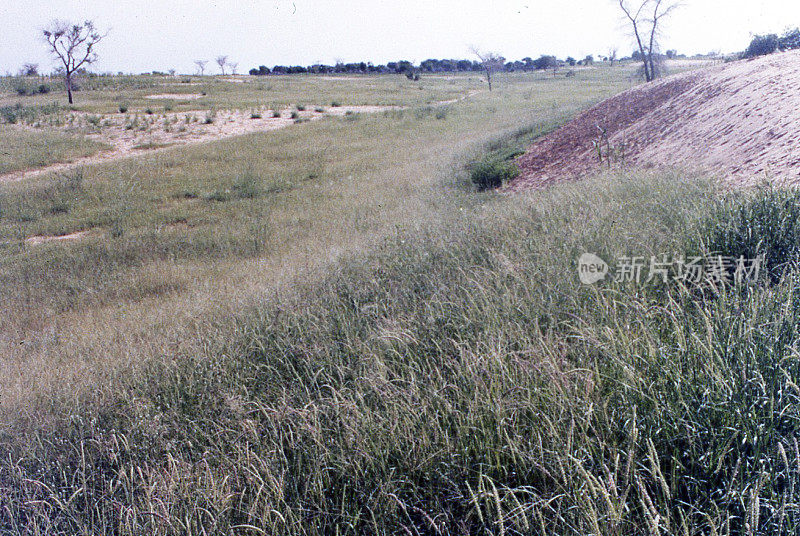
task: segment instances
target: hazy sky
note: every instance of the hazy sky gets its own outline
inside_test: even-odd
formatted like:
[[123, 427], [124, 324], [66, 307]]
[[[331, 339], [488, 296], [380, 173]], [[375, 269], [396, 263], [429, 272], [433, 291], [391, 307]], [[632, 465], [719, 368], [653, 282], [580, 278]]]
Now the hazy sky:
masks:
[[[101, 58], [94, 70], [136, 72], [174, 68], [181, 72], [193, 72], [193, 59], [210, 59], [222, 53], [239, 62], [241, 73], [256, 65], [332, 63], [336, 60], [383, 62], [402, 59], [418, 62], [428, 58], [468, 58], [470, 45], [499, 52], [510, 60], [547, 53], [562, 57], [606, 54], [615, 45], [627, 56], [633, 46], [613, 0], [578, 0], [566, 1], [538, 0], [415, 0], [393, 1], [361, 0], [39, 0], [0, 0], [0, 72], [15, 71], [25, 62], [36, 62], [46, 71], [54, 65], [38, 38], [41, 29], [54, 17], [76, 21], [90, 19], [111, 32], [98, 49]], [[796, 0], [685, 0], [683, 8], [669, 22], [662, 49], [674, 48], [685, 54], [743, 50], [752, 33], [779, 32], [788, 26], [800, 26], [800, 3]]]

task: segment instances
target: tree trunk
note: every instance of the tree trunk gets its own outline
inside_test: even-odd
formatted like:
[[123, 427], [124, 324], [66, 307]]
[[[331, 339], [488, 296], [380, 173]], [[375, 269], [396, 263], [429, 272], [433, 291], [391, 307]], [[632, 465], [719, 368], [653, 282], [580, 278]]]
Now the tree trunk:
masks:
[[639, 48], [643, 63], [645, 72], [645, 78], [647, 82], [652, 81], [652, 74], [650, 71], [648, 60], [648, 56], [645, 52], [642, 42], [641, 38], [638, 31], [638, 26], [635, 21], [633, 24], [634, 32]]
[[72, 85], [71, 74], [67, 74], [66, 77], [66, 85], [68, 97], [68, 102], [71, 106], [73, 104]]
[[654, 17], [653, 27], [651, 32], [650, 41], [650, 46], [648, 52], [649, 61], [650, 65], [650, 71], [651, 81], [656, 80], [656, 73], [654, 61], [653, 57], [655, 44], [655, 40], [656, 26], [658, 22], [658, 19]]
[[490, 70], [487, 67], [486, 71], [486, 75], [489, 89], [489, 91], [492, 91], [492, 83]]

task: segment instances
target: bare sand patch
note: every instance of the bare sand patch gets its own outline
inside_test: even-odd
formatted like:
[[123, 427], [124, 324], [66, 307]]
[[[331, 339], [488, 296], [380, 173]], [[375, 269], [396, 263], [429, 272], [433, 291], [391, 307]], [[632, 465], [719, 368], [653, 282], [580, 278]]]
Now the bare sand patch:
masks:
[[54, 235], [48, 236], [42, 235], [30, 237], [25, 239], [25, 243], [32, 246], [35, 246], [47, 243], [53, 242], [76, 241], [85, 238], [90, 235], [90, 231], [81, 231], [63, 235]]
[[199, 94], [194, 94], [172, 93], [164, 93], [162, 94], [157, 94], [145, 96], [146, 99], [157, 100], [161, 99], [176, 100], [196, 100], [201, 98], [205, 95]]

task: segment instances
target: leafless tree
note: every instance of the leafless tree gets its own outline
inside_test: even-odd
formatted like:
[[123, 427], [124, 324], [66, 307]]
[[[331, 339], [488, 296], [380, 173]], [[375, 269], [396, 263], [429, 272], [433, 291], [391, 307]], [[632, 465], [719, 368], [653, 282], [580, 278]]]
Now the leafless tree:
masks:
[[608, 57], [610, 62], [611, 66], [613, 66], [618, 57], [618, 50], [615, 46], [609, 49]]
[[664, 18], [668, 17], [673, 11], [679, 7], [679, 3], [668, 0], [652, 0], [652, 18], [650, 19], [651, 27], [650, 38], [648, 52], [648, 62], [650, 66], [650, 72], [653, 79], [657, 78], [662, 70], [657, 63], [660, 58], [656, 58], [657, 54], [657, 45], [656, 40], [660, 33], [660, 24]]
[[200, 76], [203, 76], [204, 74], [205, 69], [208, 62], [207, 60], [195, 60], [194, 63], [196, 66], [198, 70]]
[[239, 66], [238, 62], [229, 62], [228, 64], [231, 69], [231, 73], [234, 75], [236, 75], [237, 74], [238, 64]]
[[[678, 7], [679, 3], [672, 0], [616, 0], [632, 28], [633, 35], [637, 44], [643, 66], [644, 76], [647, 82], [655, 80], [659, 74], [657, 55], [657, 38], [660, 34], [660, 23]], [[652, 19], [645, 18], [652, 11]]]
[[618, 0], [619, 5], [625, 16], [631, 24], [634, 37], [637, 43], [642, 61], [643, 61], [645, 79], [649, 82], [653, 80], [650, 71], [649, 63], [642, 38], [642, 27], [645, 23], [643, 13], [650, 0], [631, 0], [637, 3], [632, 4], [625, 0]]
[[176, 75], [176, 69], [173, 68], [168, 70], [168, 74], [173, 77]]
[[215, 61], [220, 68], [223, 76], [224, 74], [225, 76], [225, 68], [228, 63], [228, 56], [226, 55], [221, 55], [216, 58]]
[[505, 65], [505, 58], [498, 54], [491, 52], [482, 52], [475, 47], [471, 47], [471, 52], [479, 58], [487, 80], [489, 90], [492, 91], [492, 82], [494, 73], [502, 70]]
[[42, 34], [49, 46], [53, 56], [63, 64], [63, 72], [69, 103], [73, 105], [73, 77], [77, 71], [93, 63], [98, 59], [94, 50], [95, 46], [104, 38], [106, 34], [100, 34], [92, 21], [86, 21], [81, 24], [73, 24], [61, 21], [53, 21], [49, 28], [42, 30]]

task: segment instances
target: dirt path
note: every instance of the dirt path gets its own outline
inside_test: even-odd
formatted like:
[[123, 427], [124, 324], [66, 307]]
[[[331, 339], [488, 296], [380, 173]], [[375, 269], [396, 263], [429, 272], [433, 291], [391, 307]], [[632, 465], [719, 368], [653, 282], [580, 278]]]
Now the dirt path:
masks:
[[[157, 116], [143, 116], [142, 121], [147, 121], [147, 131], [129, 127], [124, 116], [117, 114], [109, 114], [100, 120], [99, 132], [86, 136], [92, 139], [111, 145], [112, 149], [90, 156], [33, 169], [18, 171], [0, 175], [0, 182], [20, 181], [50, 173], [59, 173], [84, 166], [93, 165], [160, 152], [177, 146], [194, 145], [256, 132], [264, 132], [285, 128], [294, 124], [295, 120], [291, 117], [293, 110], [287, 109], [280, 112], [280, 117], [271, 117], [271, 111], [262, 111], [259, 117], [243, 111], [221, 111], [209, 117], [213, 122], [207, 123], [207, 112], [174, 113]], [[329, 116], [340, 117], [352, 113], [375, 113], [402, 108], [394, 106], [343, 106], [327, 108], [322, 111], [311, 109], [297, 113], [300, 119], [315, 121]], [[90, 114], [76, 114], [77, 117], [88, 118]]]
[[[291, 108], [282, 110], [279, 117], [272, 117], [272, 110], [263, 110], [254, 115], [253, 112], [237, 110], [220, 111], [211, 115], [206, 111], [152, 115], [133, 115], [111, 114], [103, 116], [81, 113], [73, 114], [79, 124], [91, 129], [90, 121], [97, 124], [96, 132], [88, 134], [88, 138], [110, 145], [112, 149], [90, 156], [53, 164], [44, 167], [0, 174], [0, 183], [24, 180], [51, 173], [61, 173], [77, 168], [155, 153], [179, 146], [193, 145], [258, 132], [264, 132], [285, 128], [294, 124], [292, 113], [296, 112], [300, 119], [313, 121], [329, 117], [340, 117], [355, 113], [376, 113], [409, 108], [401, 106], [358, 105], [321, 108], [309, 107], [303, 111], [297, 111]], [[432, 105], [450, 105], [471, 97], [481, 91], [472, 91], [458, 98], [434, 103]]]

